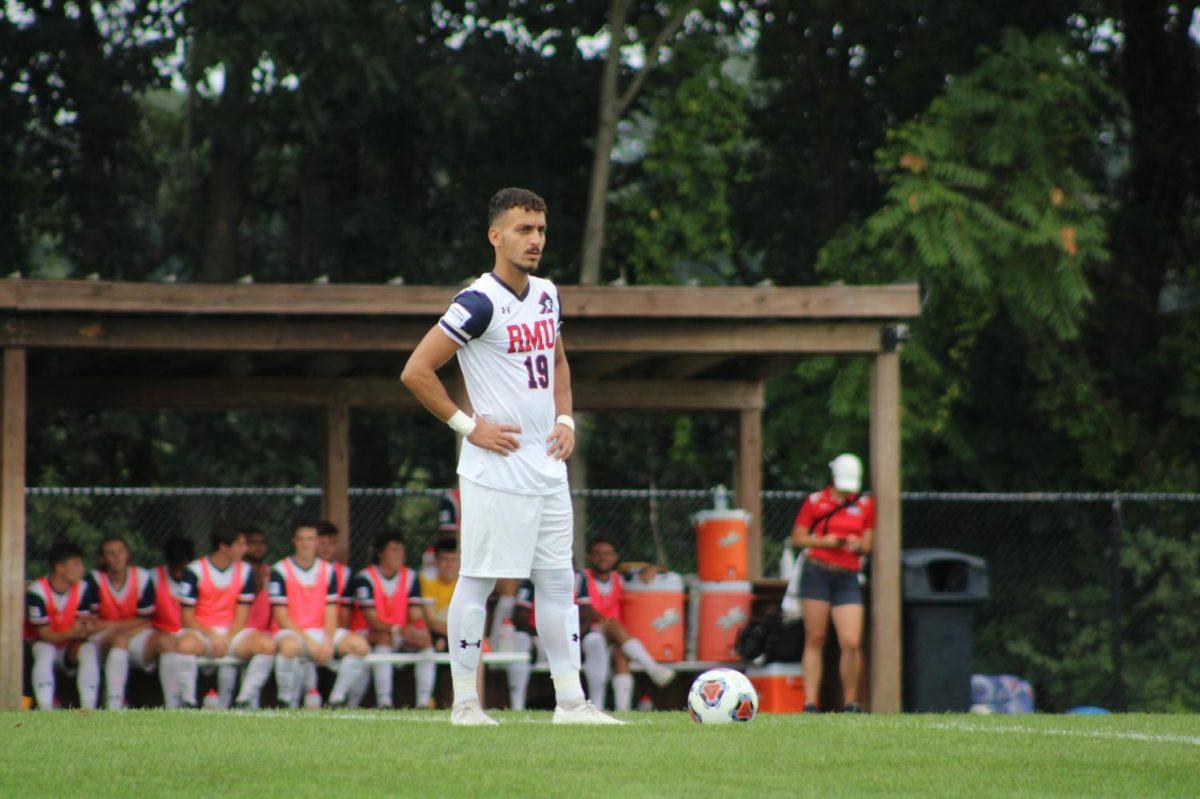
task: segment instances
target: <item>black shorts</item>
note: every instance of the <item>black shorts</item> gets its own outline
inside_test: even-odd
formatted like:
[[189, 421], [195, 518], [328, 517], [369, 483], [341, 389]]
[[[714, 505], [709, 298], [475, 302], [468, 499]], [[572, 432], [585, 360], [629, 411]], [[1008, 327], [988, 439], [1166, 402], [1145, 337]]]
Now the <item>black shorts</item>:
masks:
[[806, 559], [802, 567], [800, 593], [801, 599], [816, 600], [826, 602], [833, 606], [863, 604], [862, 592], [858, 573], [822, 567], [810, 559]]

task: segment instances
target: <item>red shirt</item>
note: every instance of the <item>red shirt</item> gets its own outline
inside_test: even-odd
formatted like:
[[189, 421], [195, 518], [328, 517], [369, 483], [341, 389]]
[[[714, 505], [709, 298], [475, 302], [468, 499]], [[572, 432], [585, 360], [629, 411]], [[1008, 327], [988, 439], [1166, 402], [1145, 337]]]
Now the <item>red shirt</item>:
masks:
[[[803, 504], [796, 518], [795, 525], [808, 528], [812, 536], [833, 535], [839, 539], [862, 538], [864, 533], [875, 527], [875, 508], [873, 500], [869, 495], [862, 494], [851, 504], [842, 507], [850, 498], [838, 499], [830, 486], [821, 491], [810, 494]], [[807, 557], [857, 572], [861, 564], [861, 556], [847, 550], [811, 547], [807, 553]], [[812, 529], [815, 521], [818, 529]]]

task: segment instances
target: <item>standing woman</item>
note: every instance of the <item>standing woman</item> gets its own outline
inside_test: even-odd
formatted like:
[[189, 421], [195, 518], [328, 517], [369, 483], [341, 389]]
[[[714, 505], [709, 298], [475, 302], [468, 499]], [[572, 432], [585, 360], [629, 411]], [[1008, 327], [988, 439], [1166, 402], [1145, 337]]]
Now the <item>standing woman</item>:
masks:
[[848, 453], [837, 456], [830, 464], [833, 484], [808, 496], [797, 515], [792, 535], [793, 547], [805, 550], [802, 565], [800, 593], [805, 631], [803, 670], [808, 695], [814, 700], [805, 704], [805, 712], [820, 712], [816, 700], [820, 692], [824, 646], [831, 616], [840, 648], [839, 671], [843, 688], [845, 712], [862, 712], [857, 689], [862, 665], [861, 645], [864, 622], [863, 598], [859, 578], [862, 556], [871, 552], [875, 513], [874, 500], [861, 492], [863, 466], [859, 457]]

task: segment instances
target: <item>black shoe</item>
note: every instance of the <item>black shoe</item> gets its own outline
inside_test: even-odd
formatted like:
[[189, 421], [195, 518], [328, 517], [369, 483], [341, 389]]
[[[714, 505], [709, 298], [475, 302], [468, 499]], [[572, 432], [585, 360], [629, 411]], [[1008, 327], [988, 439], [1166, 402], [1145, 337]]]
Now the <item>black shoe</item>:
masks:
[[344, 710], [348, 709], [348, 704], [346, 700], [343, 700], [339, 702], [327, 702], [325, 708], [333, 710]]
[[843, 713], [854, 713], [856, 714], [864, 712], [860, 703], [856, 702], [846, 703], [843, 709]]
[[236, 711], [253, 711], [255, 709], [251, 702], [247, 701], [234, 702], [232, 709]]
[[181, 710], [198, 710], [200, 705], [193, 703], [185, 702], [181, 702], [180, 707]]
[[822, 712], [816, 704], [812, 703], [806, 703], [803, 708], [803, 713], [808, 714], [819, 714]]

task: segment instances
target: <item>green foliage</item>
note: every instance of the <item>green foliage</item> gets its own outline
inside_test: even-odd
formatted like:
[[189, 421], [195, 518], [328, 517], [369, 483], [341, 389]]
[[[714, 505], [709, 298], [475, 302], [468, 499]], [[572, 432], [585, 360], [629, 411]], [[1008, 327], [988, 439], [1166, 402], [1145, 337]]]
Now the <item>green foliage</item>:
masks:
[[673, 283], [695, 279], [705, 282], [725, 282], [733, 275], [734, 247], [732, 192], [750, 148], [745, 136], [747, 87], [729, 75], [733, 67], [711, 57], [712, 42], [692, 43], [677, 52], [665, 75], [659, 76], [667, 88], [653, 92], [634, 125], [649, 130], [644, 139], [645, 155], [635, 170], [613, 194], [613, 250], [630, 280], [639, 283]]

